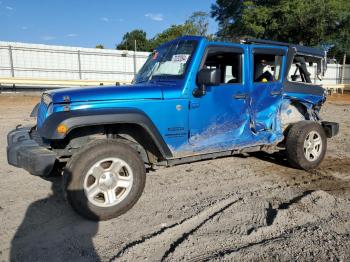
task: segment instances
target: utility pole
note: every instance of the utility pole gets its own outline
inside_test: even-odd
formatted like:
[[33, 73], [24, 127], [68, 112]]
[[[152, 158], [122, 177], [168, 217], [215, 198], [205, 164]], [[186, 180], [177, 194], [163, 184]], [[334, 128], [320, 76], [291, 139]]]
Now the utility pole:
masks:
[[134, 58], [133, 56], [134, 60], [134, 76], [136, 76], [137, 67], [136, 64], [136, 59], [137, 45], [137, 41], [135, 38], [134, 43]]

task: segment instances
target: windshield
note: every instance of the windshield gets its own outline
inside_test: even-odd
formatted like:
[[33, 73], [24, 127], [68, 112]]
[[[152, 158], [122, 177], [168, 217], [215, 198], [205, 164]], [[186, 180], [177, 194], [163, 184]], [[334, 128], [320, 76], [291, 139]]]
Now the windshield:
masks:
[[143, 66], [135, 77], [134, 83], [146, 82], [151, 80], [160, 78], [165, 79], [176, 79], [183, 78], [196, 46], [196, 41], [190, 40], [182, 40], [171, 43], [172, 44], [159, 48], [152, 52]]

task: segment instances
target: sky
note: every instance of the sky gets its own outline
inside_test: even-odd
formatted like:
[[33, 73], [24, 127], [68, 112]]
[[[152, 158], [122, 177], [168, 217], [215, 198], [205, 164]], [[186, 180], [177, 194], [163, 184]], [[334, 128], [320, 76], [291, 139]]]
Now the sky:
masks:
[[[89, 47], [94, 47], [98, 44], [102, 44], [107, 48], [115, 48], [115, 44], [119, 43], [125, 33], [134, 29], [140, 29], [144, 30], [149, 38], [167, 28], [173, 24], [181, 24], [195, 11], [210, 11], [211, 4], [215, 3], [215, 0], [173, 0], [171, 1], [161, 0], [51, 0], [0, 0], [0, 41], [8, 41], [57, 45]], [[211, 18], [209, 28], [209, 32], [214, 34], [217, 30], [217, 23]]]

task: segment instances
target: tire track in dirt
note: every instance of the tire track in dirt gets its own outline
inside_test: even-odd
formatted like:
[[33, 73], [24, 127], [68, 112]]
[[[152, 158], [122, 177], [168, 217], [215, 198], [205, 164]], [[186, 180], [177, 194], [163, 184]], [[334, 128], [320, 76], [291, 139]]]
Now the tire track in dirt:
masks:
[[[159, 261], [165, 260], [183, 241], [207, 222], [215, 218], [221, 214], [235, 203], [243, 201], [243, 197], [240, 197], [236, 194], [230, 194], [210, 206], [205, 208], [204, 210], [193, 216], [182, 220], [169, 226], [164, 227], [153, 233], [141, 237], [140, 239], [130, 242], [123, 247], [116, 255], [109, 259], [109, 261], [128, 261], [137, 258], [137, 260], [148, 259]], [[239, 195], [243, 195], [256, 193], [267, 190], [273, 190], [279, 188], [278, 184], [273, 186], [261, 188], [257, 190], [251, 190], [241, 191]]]
[[[246, 236], [239, 236], [244, 241], [240, 245], [235, 246], [234, 242], [229, 246], [213, 249], [191, 258], [185, 258], [189, 261], [207, 261], [215, 259], [222, 260], [225, 256], [229, 256], [246, 249], [261, 245], [271, 244], [271, 242], [284, 240], [290, 237], [296, 231], [309, 227], [315, 224], [319, 224], [319, 219], [328, 220], [332, 218], [330, 214], [323, 214], [323, 217], [319, 217], [320, 214], [316, 213], [315, 216], [311, 214], [304, 219], [307, 211], [299, 210], [298, 207], [301, 202], [301, 206], [313, 208], [315, 201], [320, 201], [315, 208], [319, 209], [323, 208], [323, 201], [329, 201], [329, 207], [334, 207], [333, 197], [324, 191], [306, 191], [299, 195], [298, 195], [287, 201], [280, 203], [277, 208], [273, 209], [270, 204], [266, 219], [268, 225], [258, 228]], [[292, 212], [294, 215], [296, 220], [291, 220], [292, 218], [288, 213]]]
[[242, 200], [242, 198], [235, 196], [231, 196], [214, 204], [196, 215], [190, 218], [185, 219], [178, 223], [162, 229], [150, 235], [130, 243], [125, 246], [117, 255], [110, 259], [110, 261], [120, 260], [125, 261], [130, 259], [129, 254], [134, 259], [138, 260], [149, 259], [153, 261], [164, 261], [176, 248], [179, 245], [199, 228], [207, 222], [236, 203]]
[[189, 259], [188, 261], [194, 262], [205, 261], [209, 261], [215, 259], [223, 258], [225, 255], [229, 255], [233, 253], [239, 252], [246, 249], [256, 246], [261, 245], [275, 241], [279, 241], [287, 238], [289, 234], [285, 233], [279, 236], [271, 238], [261, 240], [261, 241], [249, 243], [245, 245], [238, 247], [234, 248], [230, 247], [231, 248], [225, 248], [218, 250]]
[[313, 190], [307, 190], [309, 191], [304, 191], [302, 194], [295, 197], [287, 202], [285, 202], [281, 203], [275, 210], [270, 204], [269, 207], [267, 210], [267, 216], [266, 218], [267, 222], [267, 226], [269, 226], [273, 225], [275, 219], [279, 211], [280, 210], [284, 210], [289, 209], [290, 206], [299, 202], [304, 198], [314, 192]]
[[[291, 229], [287, 231], [289, 232], [285, 232], [277, 236], [269, 238], [264, 238], [259, 241], [254, 242], [250, 242], [244, 245], [237, 247], [229, 247], [215, 250], [190, 259], [190, 261], [207, 261], [218, 258], [221, 258], [227, 255], [238, 252], [251, 247], [268, 243], [272, 241], [278, 241], [284, 239], [286, 239], [292, 230]], [[290, 206], [299, 202], [304, 198], [313, 193], [313, 191], [306, 191], [299, 195], [293, 198], [288, 201], [280, 203], [280, 205], [275, 209], [272, 208], [271, 204], [268, 206], [265, 219], [266, 219], [266, 227], [273, 226], [274, 221], [278, 213], [278, 210], [284, 210], [289, 209]], [[248, 232], [248, 236], [253, 232]], [[260, 227], [253, 230], [259, 229], [264, 227]]]

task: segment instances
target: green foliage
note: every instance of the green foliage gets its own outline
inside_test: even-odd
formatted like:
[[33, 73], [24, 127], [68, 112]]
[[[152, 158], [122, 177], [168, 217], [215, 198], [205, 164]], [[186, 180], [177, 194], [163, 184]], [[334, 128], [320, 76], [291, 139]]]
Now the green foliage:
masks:
[[156, 48], [159, 45], [185, 35], [193, 35], [197, 32], [196, 31], [192, 24], [186, 23], [185, 24], [179, 25], [171, 25], [169, 28], [158, 34], [152, 39], [150, 41], [152, 49]]
[[339, 55], [339, 53], [350, 52], [350, 0], [344, 0], [251, 0], [247, 1], [237, 0], [217, 0], [216, 4], [212, 5], [211, 15], [219, 22], [219, 29], [218, 36], [227, 39], [233, 39], [247, 36], [265, 39], [275, 40], [312, 46], [329, 45], [334, 45], [330, 52], [331, 55]]
[[104, 49], [104, 46], [101, 44], [99, 44], [95, 46], [95, 48], [100, 49]]
[[199, 11], [198, 12], [194, 12], [188, 19], [188, 20], [184, 23], [189, 25], [192, 27], [194, 35], [205, 36], [207, 36], [207, 34], [209, 23], [209, 14], [205, 12]]
[[137, 30], [139, 29], [128, 32], [124, 35], [122, 40], [121, 43], [116, 46], [116, 49], [121, 50], [134, 50], [135, 46], [135, 41], [136, 39], [137, 47], [137, 51], [150, 51], [150, 44], [148, 39], [147, 38], [147, 33], [142, 30]]
[[185, 22], [184, 24], [172, 25], [168, 28], [151, 39], [147, 39], [147, 36], [145, 32], [141, 30], [134, 30], [125, 34], [121, 43], [116, 46], [116, 49], [123, 50], [134, 50], [134, 41], [137, 40], [137, 51], [151, 51], [158, 46], [164, 43], [185, 35], [195, 35], [208, 36], [209, 38], [213, 38], [213, 36], [207, 34], [209, 22], [209, 14], [204, 12], [194, 12]]

